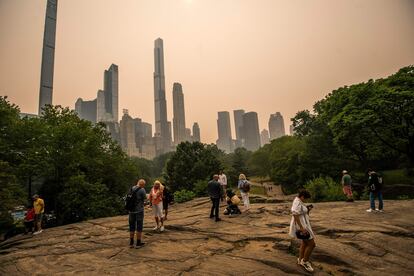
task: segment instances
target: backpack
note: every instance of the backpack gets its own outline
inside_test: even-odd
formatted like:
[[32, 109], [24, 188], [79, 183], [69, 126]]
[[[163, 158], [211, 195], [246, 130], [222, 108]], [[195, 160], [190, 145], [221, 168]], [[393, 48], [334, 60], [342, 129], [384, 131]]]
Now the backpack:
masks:
[[124, 197], [125, 203], [125, 209], [130, 212], [133, 212], [136, 204], [137, 194], [136, 196], [137, 192], [142, 188], [138, 187], [138, 189], [133, 190], [132, 187], [126, 196]]
[[241, 186], [241, 189], [244, 190], [242, 191], [246, 193], [250, 191], [250, 184], [246, 179]]

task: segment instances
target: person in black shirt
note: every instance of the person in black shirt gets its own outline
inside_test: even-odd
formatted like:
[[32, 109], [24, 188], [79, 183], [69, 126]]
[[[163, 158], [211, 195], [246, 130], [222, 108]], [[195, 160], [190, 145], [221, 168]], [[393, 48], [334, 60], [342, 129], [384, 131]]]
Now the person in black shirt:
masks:
[[[366, 210], [368, 212], [378, 211], [379, 212], [383, 212], [383, 206], [382, 185], [382, 177], [379, 175], [374, 171], [370, 169], [368, 173], [369, 177], [368, 178], [368, 190], [370, 193], [370, 209]], [[379, 204], [378, 209], [375, 208], [375, 197], [378, 197]]]
[[214, 218], [215, 216], [215, 221], [217, 222], [221, 220], [219, 217], [219, 209], [220, 199], [223, 199], [223, 195], [224, 195], [222, 188], [219, 182], [218, 181], [219, 177], [217, 174], [213, 176], [213, 180], [209, 181], [208, 183], [207, 190], [209, 195], [212, 202], [212, 206], [210, 214], [210, 218]]
[[147, 197], [144, 187], [145, 187], [145, 180], [140, 179], [135, 186], [131, 187], [132, 192], [136, 193], [135, 200], [136, 198], [134, 209], [131, 211], [129, 211], [129, 219], [130, 241], [130, 247], [133, 248], [134, 246], [134, 236], [136, 231], [137, 242], [136, 240], [136, 247], [140, 247], [145, 244], [141, 241], [142, 237], [143, 226], [144, 214], [144, 203]]

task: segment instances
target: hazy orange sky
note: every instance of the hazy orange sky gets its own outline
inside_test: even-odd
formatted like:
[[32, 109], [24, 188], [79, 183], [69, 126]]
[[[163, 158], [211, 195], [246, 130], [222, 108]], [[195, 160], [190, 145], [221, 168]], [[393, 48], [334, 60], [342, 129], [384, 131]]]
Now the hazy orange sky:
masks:
[[[217, 111], [230, 111], [234, 136], [234, 124], [232, 110], [239, 109], [258, 112], [260, 129], [267, 128], [270, 114], [280, 110], [285, 119], [285, 127], [288, 132], [291, 117], [299, 110], [310, 109], [313, 103], [338, 87], [390, 75], [402, 67], [414, 63], [414, 0], [349, 0], [343, 1], [323, 0], [238, 0], [59, 0], [58, 11], [53, 103], [73, 108], [78, 97], [88, 100], [96, 97], [97, 90], [103, 88], [103, 71], [113, 63], [119, 65], [119, 110], [128, 109], [133, 117], [139, 117], [154, 125], [153, 80], [153, 54], [154, 40], [160, 36], [164, 42], [168, 119], [172, 121], [172, 82], [181, 82], [185, 96], [187, 128], [196, 121], [200, 124], [202, 142], [214, 142], [217, 138]], [[26, 113], [36, 113], [38, 105], [41, 57], [46, 0], [0, 0], [0, 95], [6, 95]]]

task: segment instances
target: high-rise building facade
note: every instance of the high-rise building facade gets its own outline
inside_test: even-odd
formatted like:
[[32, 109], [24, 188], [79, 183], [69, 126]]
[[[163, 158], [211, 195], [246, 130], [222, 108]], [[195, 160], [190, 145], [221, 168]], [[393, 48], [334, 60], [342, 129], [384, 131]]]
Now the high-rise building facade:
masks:
[[218, 125], [218, 134], [217, 147], [227, 153], [229, 153], [233, 150], [232, 147], [233, 142], [232, 139], [231, 131], [230, 116], [229, 112], [225, 111], [221, 111], [223, 112], [218, 112], [217, 127]]
[[104, 72], [104, 83], [105, 105], [105, 109], [106, 113], [111, 114], [112, 118], [112, 121], [117, 122], [118, 122], [118, 74], [118, 66], [114, 64], [110, 64], [112, 65]]
[[241, 147], [243, 147], [243, 116], [245, 113], [245, 111], [243, 110], [234, 110], [233, 112], [234, 116], [234, 120], [236, 136], [235, 144], [236, 148]]
[[193, 134], [192, 139], [193, 142], [201, 142], [200, 129], [200, 128], [197, 122], [196, 121], [193, 125], [192, 130]]
[[244, 146], [247, 150], [252, 151], [254, 151], [260, 148], [260, 137], [258, 120], [258, 116], [256, 112], [248, 112], [243, 115], [243, 128]]
[[136, 123], [134, 119], [128, 114], [128, 110], [124, 110], [122, 120], [121, 118], [120, 125], [120, 131], [121, 145], [122, 149], [126, 152], [128, 156], [140, 156], [140, 153], [138, 148], [136, 144]]
[[268, 126], [269, 124], [270, 140], [276, 139], [285, 135], [284, 119], [280, 112], [276, 112], [275, 114], [271, 114], [270, 116]]
[[93, 123], [97, 123], [97, 99], [96, 99], [89, 101], [83, 101], [81, 97], [76, 101], [75, 106], [75, 110], [81, 119], [84, 119], [89, 121]]
[[188, 137], [186, 137], [185, 110], [184, 105], [184, 95], [182, 89], [182, 85], [179, 83], [174, 83], [173, 86], [173, 125], [174, 141], [175, 145], [177, 145], [182, 142], [188, 140]]
[[260, 134], [261, 144], [261, 146], [263, 146], [269, 143], [270, 143], [270, 139], [268, 130], [264, 129], [263, 129]]
[[160, 37], [154, 41], [154, 94], [155, 116], [155, 131], [156, 137], [160, 137], [159, 139], [160, 141], [156, 143], [158, 147], [157, 150], [157, 155], [170, 151], [171, 147], [171, 136], [168, 123], [167, 116], [167, 110], [165, 90], [164, 60], [163, 41]]
[[40, 115], [45, 105], [51, 105], [53, 96], [53, 88], [54, 66], [55, 45], [56, 35], [57, 9], [58, 0], [47, 0], [43, 42], [42, 60], [41, 67], [41, 75], [39, 97], [39, 105], [38, 114]]

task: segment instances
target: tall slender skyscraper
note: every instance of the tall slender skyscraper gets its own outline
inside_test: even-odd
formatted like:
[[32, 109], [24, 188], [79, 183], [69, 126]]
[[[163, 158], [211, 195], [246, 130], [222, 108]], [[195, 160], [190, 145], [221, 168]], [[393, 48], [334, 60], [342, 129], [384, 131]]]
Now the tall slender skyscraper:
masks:
[[260, 148], [260, 136], [259, 131], [258, 116], [256, 112], [248, 112], [243, 115], [243, 136], [245, 140], [245, 148], [250, 151], [254, 151]]
[[163, 42], [161, 38], [155, 39], [154, 52], [154, 93], [155, 115], [155, 133], [157, 137], [160, 137], [160, 141], [159, 145], [162, 148], [157, 148], [157, 154], [161, 154], [169, 151], [171, 146], [171, 136], [167, 119], [167, 111], [165, 89], [164, 61]]
[[229, 112], [225, 111], [222, 112], [218, 112], [218, 118], [217, 122], [218, 130], [218, 139], [216, 143], [218, 148], [228, 153], [232, 152], [232, 142], [233, 144], [231, 132], [230, 116]]
[[175, 145], [177, 145], [182, 142], [187, 140], [186, 133], [185, 115], [184, 100], [184, 95], [182, 91], [182, 85], [179, 83], [174, 83], [173, 86], [173, 127], [174, 141]]
[[275, 114], [271, 114], [269, 119], [269, 123], [270, 140], [271, 140], [284, 136], [285, 134], [284, 120], [283, 117], [280, 112], [276, 112]]
[[197, 122], [196, 121], [193, 125], [193, 137], [192, 135], [193, 139], [192, 138], [193, 142], [201, 142], [200, 132], [200, 128]]
[[58, 0], [48, 0], [47, 3], [44, 31], [43, 46], [42, 56], [41, 73], [38, 114], [40, 115], [45, 105], [51, 105], [53, 96], [53, 86], [54, 64], [55, 43], [56, 33], [57, 9]]
[[235, 110], [233, 111], [234, 115], [234, 119], [236, 136], [236, 148], [244, 146], [243, 145], [243, 116], [245, 113], [245, 111], [243, 110]]
[[106, 113], [108, 113], [112, 115], [112, 121], [114, 122], [118, 122], [118, 66], [114, 64], [110, 64], [112, 65], [104, 72], [104, 83], [105, 103], [105, 107]]

